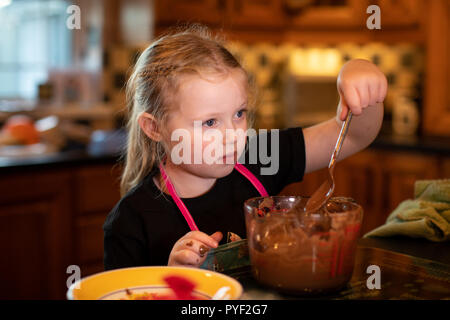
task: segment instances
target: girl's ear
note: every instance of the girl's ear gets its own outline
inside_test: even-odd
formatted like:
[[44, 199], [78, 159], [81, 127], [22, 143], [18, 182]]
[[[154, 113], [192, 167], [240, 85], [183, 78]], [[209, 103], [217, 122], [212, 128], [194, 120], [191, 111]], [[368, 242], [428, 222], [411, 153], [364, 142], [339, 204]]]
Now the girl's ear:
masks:
[[162, 139], [162, 135], [160, 131], [158, 129], [157, 122], [153, 115], [145, 112], [140, 115], [138, 122], [141, 128], [146, 135], [151, 139], [158, 142]]

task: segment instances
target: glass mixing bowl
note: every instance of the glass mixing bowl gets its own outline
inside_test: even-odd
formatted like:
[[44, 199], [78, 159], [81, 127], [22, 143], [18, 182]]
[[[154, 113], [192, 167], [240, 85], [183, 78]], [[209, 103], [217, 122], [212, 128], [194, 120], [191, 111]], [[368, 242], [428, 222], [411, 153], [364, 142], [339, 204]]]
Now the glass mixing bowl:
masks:
[[[324, 209], [319, 213], [307, 214], [302, 210], [309, 198], [296, 196], [274, 196], [272, 197], [259, 197], [248, 199], [244, 204], [249, 252], [253, 276], [260, 283], [283, 292], [296, 294], [333, 292], [343, 288], [349, 281], [352, 275], [355, 256], [356, 246], [363, 215], [362, 207], [350, 198], [338, 197], [331, 198]], [[300, 210], [287, 212], [299, 201]]]

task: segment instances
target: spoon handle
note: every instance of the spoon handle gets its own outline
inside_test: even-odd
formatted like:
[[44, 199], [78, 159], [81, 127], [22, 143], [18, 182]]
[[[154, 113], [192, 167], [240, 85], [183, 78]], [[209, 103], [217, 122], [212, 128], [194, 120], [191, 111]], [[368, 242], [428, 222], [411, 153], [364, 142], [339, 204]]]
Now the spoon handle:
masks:
[[340, 152], [344, 139], [346, 135], [353, 115], [351, 111], [349, 110], [346, 118], [344, 123], [342, 124], [338, 139], [336, 143], [334, 151], [329, 163], [328, 168], [333, 168], [335, 164], [337, 158]]

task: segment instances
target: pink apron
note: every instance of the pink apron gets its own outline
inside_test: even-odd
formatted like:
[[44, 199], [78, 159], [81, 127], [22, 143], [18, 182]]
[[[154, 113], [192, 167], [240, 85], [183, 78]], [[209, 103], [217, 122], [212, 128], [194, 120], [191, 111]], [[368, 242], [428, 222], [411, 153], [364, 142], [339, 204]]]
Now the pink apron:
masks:
[[[181, 200], [177, 194], [174, 188], [161, 163], [159, 167], [163, 178], [165, 182], [169, 192], [176, 204], [179, 209], [183, 215], [191, 230], [192, 231], [197, 231], [199, 230], [187, 208]], [[259, 180], [244, 166], [240, 163], [236, 163], [234, 168], [236, 169], [249, 180], [258, 191], [260, 195], [264, 197], [269, 196], [266, 190]]]

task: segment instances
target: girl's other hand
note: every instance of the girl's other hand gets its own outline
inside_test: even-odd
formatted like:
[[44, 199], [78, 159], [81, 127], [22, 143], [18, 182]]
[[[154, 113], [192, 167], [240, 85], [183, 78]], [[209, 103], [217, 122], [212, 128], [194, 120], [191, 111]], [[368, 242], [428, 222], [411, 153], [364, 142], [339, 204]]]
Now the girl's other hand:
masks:
[[184, 266], [199, 267], [204, 261], [208, 251], [212, 248], [216, 248], [223, 236], [221, 232], [215, 232], [210, 236], [200, 231], [191, 231], [178, 240], [173, 247], [169, 257], [168, 266]]
[[356, 115], [360, 115], [364, 108], [375, 105], [384, 101], [387, 93], [388, 83], [385, 75], [381, 72], [377, 66], [369, 61], [361, 59], [355, 59], [348, 62], [342, 67], [337, 80], [337, 86], [340, 98], [338, 110], [339, 119], [343, 121], [346, 117], [349, 109]]

